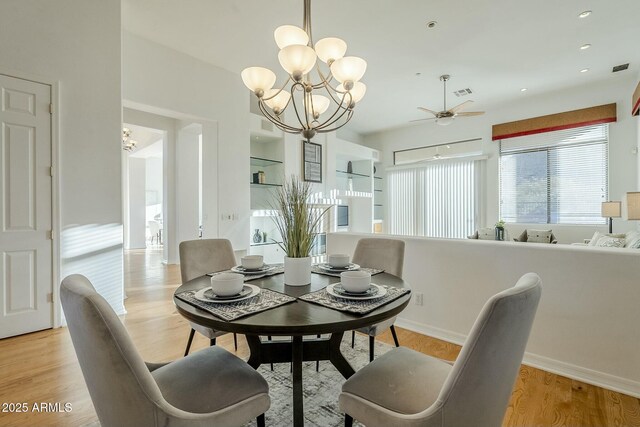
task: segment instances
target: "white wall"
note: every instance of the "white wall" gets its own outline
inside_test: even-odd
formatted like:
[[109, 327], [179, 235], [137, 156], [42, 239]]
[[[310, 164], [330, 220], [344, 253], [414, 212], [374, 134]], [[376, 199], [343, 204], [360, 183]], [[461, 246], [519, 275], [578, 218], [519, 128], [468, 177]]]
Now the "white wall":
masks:
[[[499, 218], [499, 183], [498, 174], [499, 162], [498, 143], [491, 140], [492, 125], [496, 124], [610, 103], [617, 103], [618, 122], [610, 124], [609, 169], [609, 192], [611, 200], [620, 200], [623, 194], [638, 188], [638, 160], [632, 150], [637, 145], [637, 120], [630, 115], [630, 97], [637, 80], [633, 74], [620, 74], [598, 84], [568, 88], [552, 93], [536, 95], [530, 91], [522, 94], [521, 99], [503, 106], [489, 109], [485, 115], [476, 117], [460, 118], [450, 125], [443, 127], [431, 122], [399, 128], [364, 136], [364, 144], [381, 150], [385, 168], [393, 164], [393, 151], [398, 150], [439, 144], [475, 138], [482, 138], [483, 152], [490, 157], [486, 162], [484, 181], [485, 187], [484, 208], [482, 226], [492, 226]], [[605, 231], [607, 227], [581, 227], [552, 225], [554, 232], [562, 243], [576, 242], [591, 236], [595, 230]], [[624, 231], [632, 229], [636, 225], [622, 220], [614, 220], [616, 230]], [[514, 226], [512, 234], [527, 227], [526, 225]]]
[[[203, 127], [203, 221], [205, 237], [224, 237], [230, 239], [236, 250], [247, 249], [249, 230], [249, 183], [247, 177], [249, 173], [249, 97], [239, 75], [231, 73], [187, 55], [125, 32], [123, 36], [123, 97], [125, 105], [141, 110], [187, 120], [202, 120], [212, 122]], [[232, 219], [223, 219], [223, 214], [231, 214]], [[167, 203], [175, 203], [174, 199]]]
[[146, 248], [146, 205], [145, 201], [146, 181], [146, 160], [142, 158], [129, 157], [128, 162], [128, 223], [128, 249], [142, 249]]
[[202, 131], [202, 126], [186, 122], [180, 124], [181, 128], [178, 132], [176, 172], [177, 178], [176, 206], [177, 214], [177, 241], [180, 242], [199, 238], [199, 191], [201, 183], [199, 181], [199, 138]]
[[[513, 286], [522, 274], [536, 272], [542, 278], [542, 296], [527, 347], [524, 362], [542, 369], [636, 396], [640, 396], [640, 343], [638, 332], [640, 313], [636, 306], [640, 300], [640, 251], [628, 249], [603, 249], [564, 245], [407, 237], [397, 236], [406, 242], [403, 277], [411, 287], [413, 294], [423, 293], [424, 306], [416, 305], [414, 299], [400, 315], [396, 324], [422, 333], [456, 343], [462, 344], [485, 302], [495, 293]], [[347, 233], [333, 233], [328, 236], [328, 253], [352, 253], [359, 238], [372, 236]]]
[[119, 314], [124, 312], [123, 297], [121, 162], [121, 16], [120, 0], [3, 0], [0, 4], [0, 70], [11, 75], [27, 75], [35, 80], [59, 81], [59, 162], [57, 169], [60, 182], [60, 217], [61, 277], [74, 273], [85, 274]]

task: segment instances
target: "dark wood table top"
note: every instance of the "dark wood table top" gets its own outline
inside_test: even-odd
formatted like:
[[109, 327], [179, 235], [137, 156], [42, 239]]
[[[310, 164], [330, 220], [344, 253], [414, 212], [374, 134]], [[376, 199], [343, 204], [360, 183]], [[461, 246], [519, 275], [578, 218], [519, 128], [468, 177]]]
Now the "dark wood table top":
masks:
[[[410, 292], [389, 303], [384, 305], [365, 315], [356, 315], [300, 300], [293, 302], [262, 312], [228, 322], [174, 297], [174, 302], [179, 313], [189, 320], [195, 323], [221, 331], [259, 335], [281, 335], [286, 336], [324, 334], [351, 330], [381, 322], [398, 314], [409, 304]], [[338, 282], [339, 278], [312, 273], [312, 281], [310, 285], [302, 286], [284, 286], [284, 273], [247, 282], [262, 288], [269, 289], [296, 297], [321, 289], [332, 283]], [[408, 284], [398, 277], [385, 273], [372, 276], [373, 283], [404, 288], [409, 288]], [[176, 293], [188, 290], [197, 290], [210, 286], [210, 277], [205, 275], [187, 282], [177, 289]]]

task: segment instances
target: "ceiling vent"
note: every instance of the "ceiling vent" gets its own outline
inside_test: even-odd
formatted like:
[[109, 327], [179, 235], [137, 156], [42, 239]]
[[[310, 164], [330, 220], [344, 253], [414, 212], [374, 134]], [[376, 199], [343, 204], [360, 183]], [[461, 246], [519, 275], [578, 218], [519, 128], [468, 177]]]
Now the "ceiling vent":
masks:
[[626, 70], [629, 68], [629, 63], [624, 64], [618, 65], [613, 67], [612, 71], [613, 73]]
[[472, 90], [470, 88], [466, 88], [466, 89], [457, 90], [453, 92], [457, 97], [460, 97], [472, 94]]

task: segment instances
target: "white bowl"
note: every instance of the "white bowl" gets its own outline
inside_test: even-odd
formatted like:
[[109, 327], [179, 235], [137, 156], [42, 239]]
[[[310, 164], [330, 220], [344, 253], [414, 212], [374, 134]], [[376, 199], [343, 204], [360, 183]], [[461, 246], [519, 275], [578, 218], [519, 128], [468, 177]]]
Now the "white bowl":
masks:
[[328, 264], [333, 267], [339, 268], [346, 267], [349, 265], [350, 259], [349, 255], [345, 254], [332, 254], [328, 255]]
[[246, 269], [259, 269], [264, 265], [263, 256], [261, 255], [248, 255], [241, 258], [241, 265]]
[[348, 292], [359, 293], [365, 292], [369, 288], [371, 280], [371, 273], [364, 271], [348, 271], [340, 273], [342, 287]]
[[242, 291], [244, 283], [244, 277], [242, 274], [234, 273], [221, 273], [211, 277], [211, 287], [214, 293], [215, 294], [221, 296], [230, 296], [239, 294]]

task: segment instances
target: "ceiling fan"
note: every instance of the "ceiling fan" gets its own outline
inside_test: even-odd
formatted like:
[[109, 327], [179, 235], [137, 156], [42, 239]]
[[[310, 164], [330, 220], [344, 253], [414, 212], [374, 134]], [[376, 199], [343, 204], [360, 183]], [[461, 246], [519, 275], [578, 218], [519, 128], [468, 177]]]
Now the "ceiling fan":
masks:
[[412, 120], [412, 122], [430, 120], [435, 120], [438, 125], [448, 125], [453, 122], [456, 117], [475, 116], [484, 114], [484, 111], [472, 112], [462, 112], [461, 110], [465, 108], [474, 101], [470, 100], [466, 101], [452, 108], [447, 109], [446, 100], [446, 93], [447, 95], [446, 86], [447, 82], [450, 78], [450, 75], [442, 75], [440, 78], [444, 85], [444, 107], [442, 111], [438, 112], [422, 107], [416, 107], [420, 110], [432, 114], [434, 117], [423, 118], [423, 119]]

